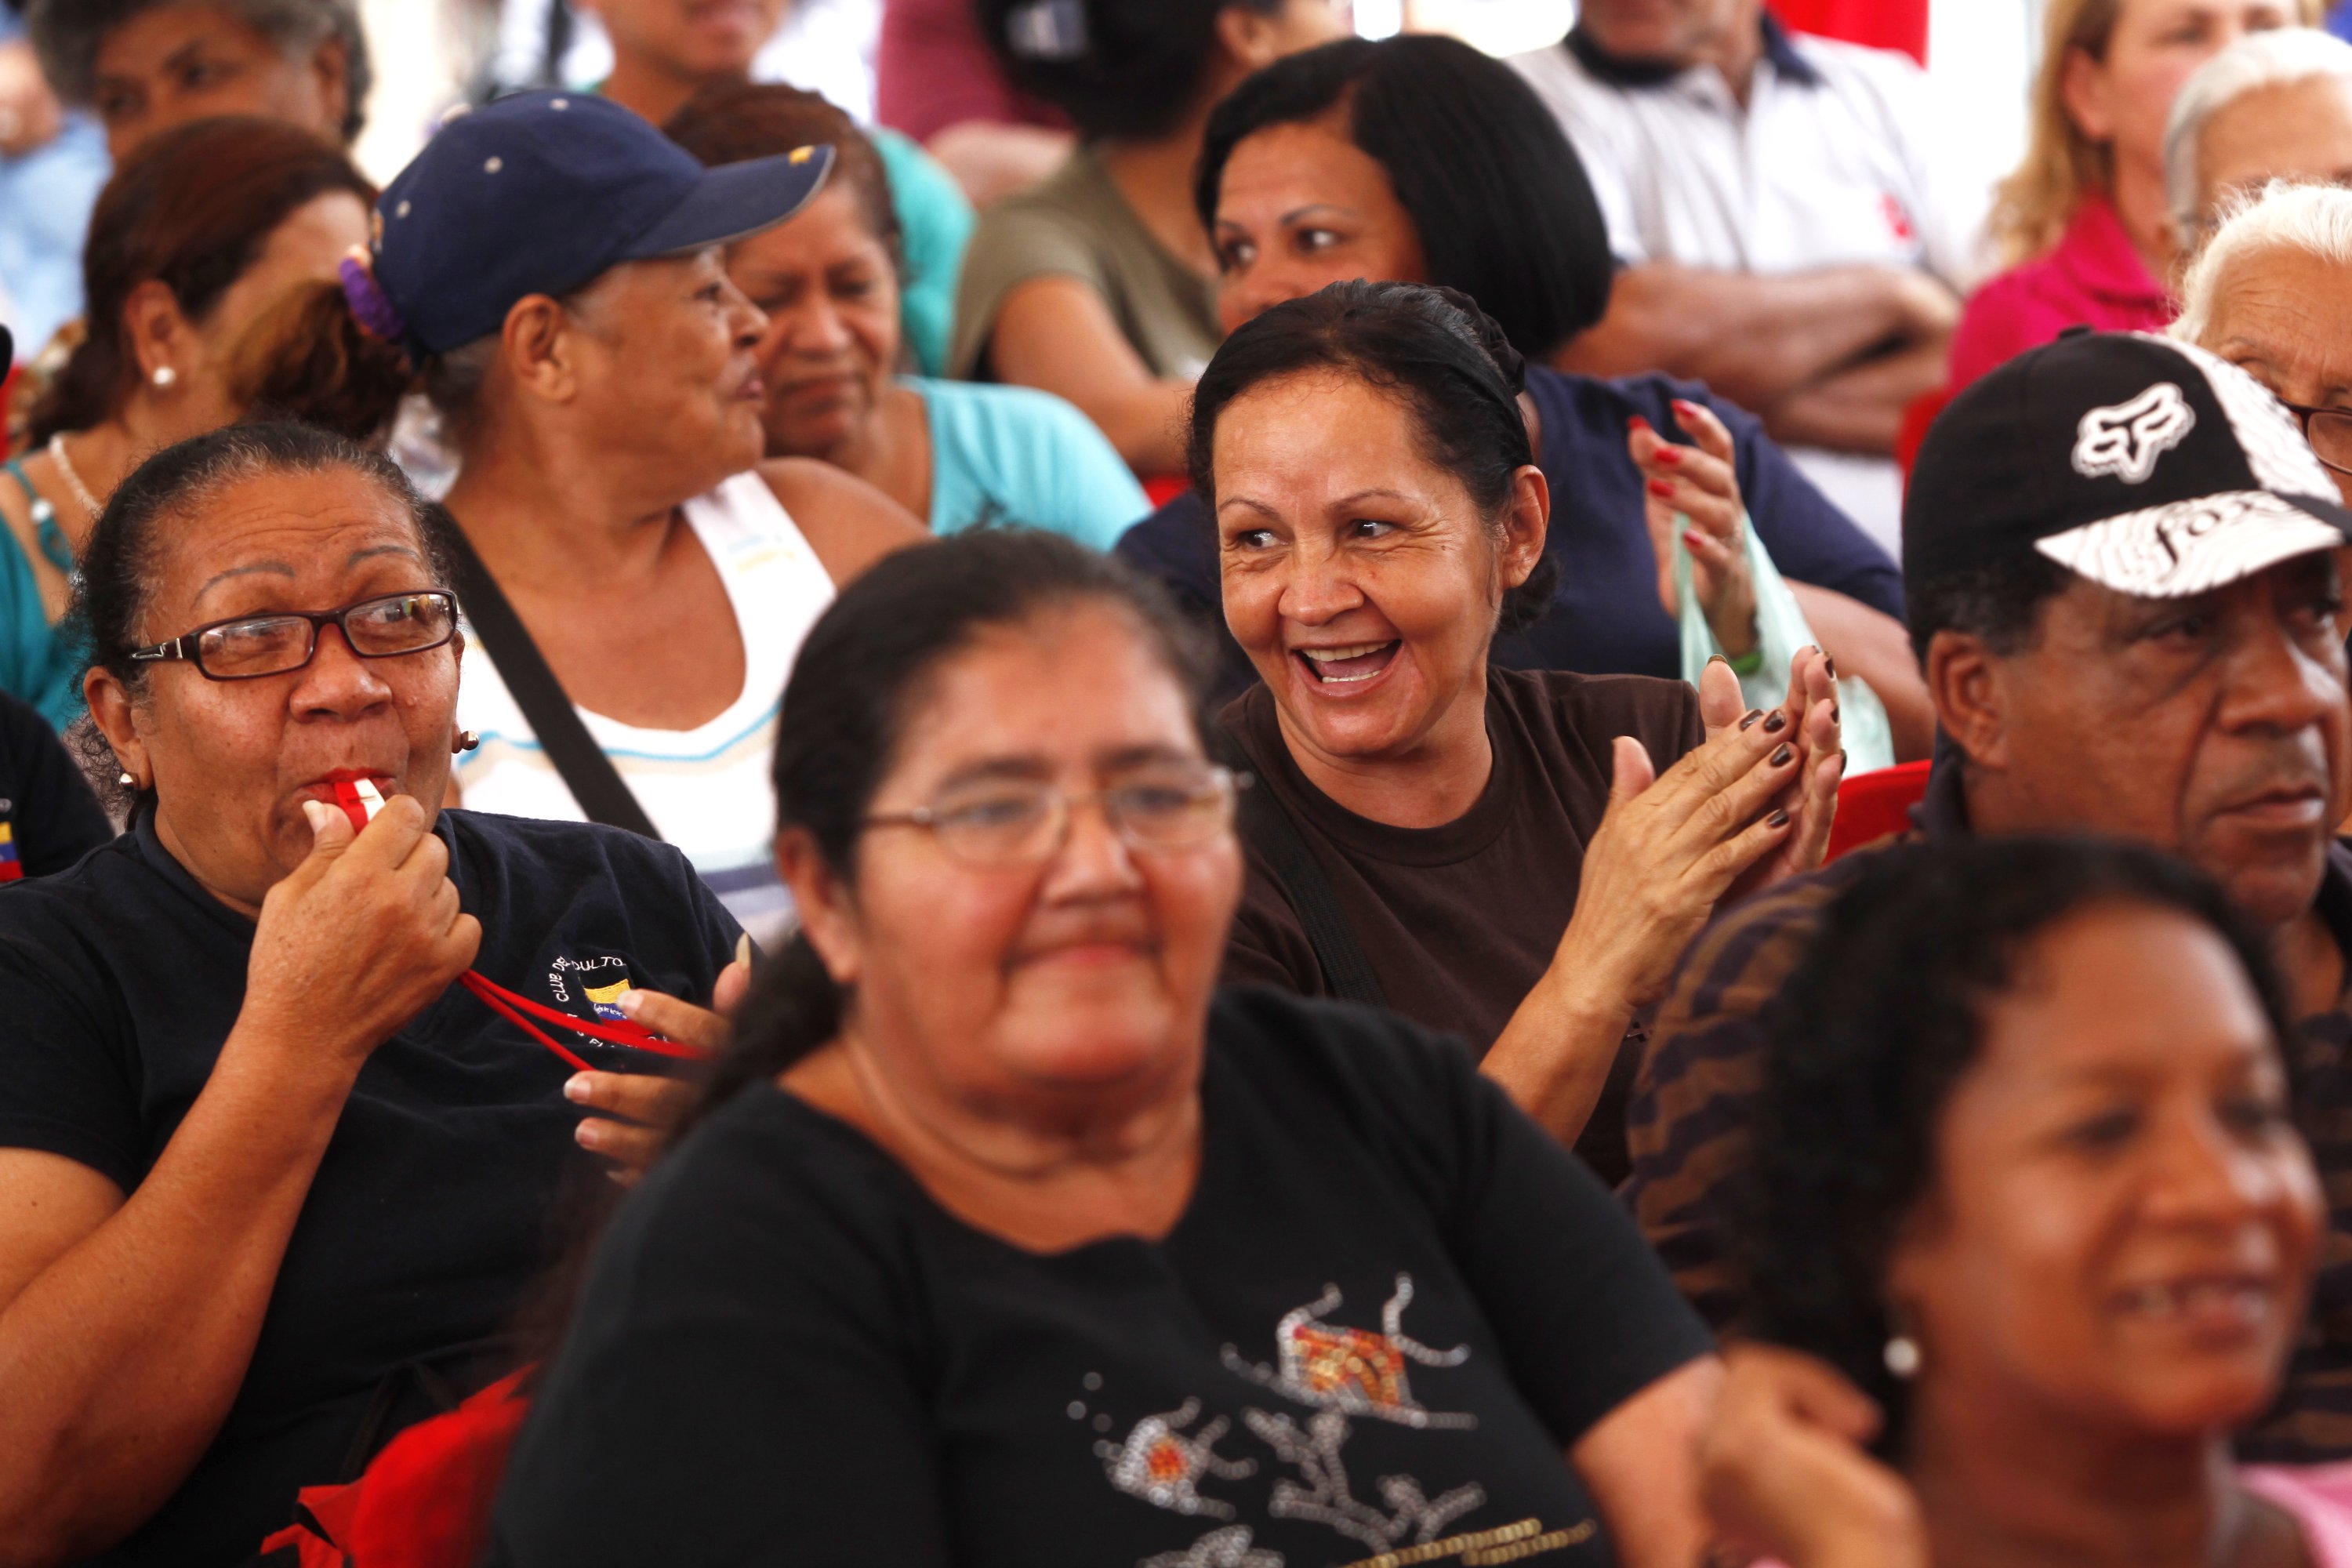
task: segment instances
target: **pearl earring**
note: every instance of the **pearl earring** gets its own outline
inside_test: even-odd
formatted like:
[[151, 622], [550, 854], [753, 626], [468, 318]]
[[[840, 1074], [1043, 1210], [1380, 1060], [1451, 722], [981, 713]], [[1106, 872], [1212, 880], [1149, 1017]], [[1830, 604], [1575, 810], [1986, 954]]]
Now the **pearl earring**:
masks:
[[474, 752], [481, 744], [481, 738], [478, 732], [471, 730], [466, 730], [459, 732], [453, 752], [461, 753]]
[[176, 370], [169, 365], [158, 366], [152, 374], [151, 380], [153, 386], [159, 390], [166, 390], [173, 386], [178, 379]]
[[131, 774], [126, 770], [121, 772], [119, 776], [119, 784], [123, 786], [136, 788], [136, 782]]
[[1898, 1379], [1907, 1381], [1916, 1376], [1920, 1368], [1922, 1358], [1918, 1343], [1906, 1334], [1897, 1333], [1887, 1341], [1884, 1350], [1884, 1359], [1887, 1371]]

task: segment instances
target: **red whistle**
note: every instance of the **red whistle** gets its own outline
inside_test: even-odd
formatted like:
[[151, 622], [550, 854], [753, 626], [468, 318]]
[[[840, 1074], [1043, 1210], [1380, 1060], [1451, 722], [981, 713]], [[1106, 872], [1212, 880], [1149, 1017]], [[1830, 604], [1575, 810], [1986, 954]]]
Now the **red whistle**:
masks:
[[364, 830], [370, 821], [383, 808], [385, 802], [371, 778], [361, 777], [353, 780], [336, 780], [332, 785], [336, 805], [349, 818], [355, 833]]

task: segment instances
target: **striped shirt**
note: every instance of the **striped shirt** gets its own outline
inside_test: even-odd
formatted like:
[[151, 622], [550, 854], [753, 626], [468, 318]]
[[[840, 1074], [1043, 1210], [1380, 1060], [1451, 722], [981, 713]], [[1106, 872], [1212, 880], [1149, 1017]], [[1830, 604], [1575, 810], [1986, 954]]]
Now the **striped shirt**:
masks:
[[[1940, 756], [1912, 831], [1845, 857], [1817, 873], [1783, 883], [1731, 911], [1708, 930], [1688, 953], [1649, 1037], [1627, 1114], [1632, 1168], [1623, 1197], [1689, 1300], [1718, 1329], [1738, 1317], [1742, 1304], [1734, 1245], [1724, 1225], [1727, 1201], [1746, 1163], [1748, 1125], [1766, 1069], [1761, 1011], [1794, 973], [1828, 906], [1885, 846], [1965, 836], [1969, 830], [1959, 770]], [[2269, 1463], [2306, 1463], [2352, 1458], [2352, 989], [2333, 1009], [2304, 1019], [2294, 1046], [2298, 1110], [2326, 1188], [2331, 1215], [2311, 1315], [2277, 1407], [2239, 1443], [2241, 1456]], [[2344, 951], [2352, 956], [2352, 846], [2339, 839], [2331, 848], [2315, 908]]]

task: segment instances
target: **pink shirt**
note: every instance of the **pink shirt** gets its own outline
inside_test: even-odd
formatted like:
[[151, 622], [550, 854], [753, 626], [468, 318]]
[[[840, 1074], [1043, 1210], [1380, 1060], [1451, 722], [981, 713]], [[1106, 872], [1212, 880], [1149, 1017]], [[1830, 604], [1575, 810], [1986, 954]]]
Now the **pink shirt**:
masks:
[[2103, 331], [2158, 331], [2170, 322], [2177, 310], [2162, 286], [2151, 276], [2109, 202], [2096, 194], [2084, 195], [2060, 243], [2047, 254], [1994, 277], [1969, 296], [1951, 346], [1948, 386], [1954, 393], [2016, 354], [2055, 339], [2064, 328], [2080, 323]]
[[2326, 1466], [2288, 1468], [2257, 1467], [2242, 1469], [2239, 1477], [2248, 1490], [2287, 1510], [2300, 1522], [2314, 1568], [2352, 1568], [2352, 1463]]

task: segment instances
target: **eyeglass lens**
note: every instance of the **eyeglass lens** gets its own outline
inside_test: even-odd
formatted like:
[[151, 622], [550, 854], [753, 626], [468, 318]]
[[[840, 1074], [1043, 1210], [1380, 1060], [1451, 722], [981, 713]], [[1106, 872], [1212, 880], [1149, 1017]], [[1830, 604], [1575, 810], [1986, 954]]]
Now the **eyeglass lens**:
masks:
[[2325, 410], [2309, 415], [2306, 427], [2308, 439], [2315, 453], [2326, 466], [2340, 471], [2352, 471], [2352, 411]]
[[[310, 619], [294, 616], [265, 616], [207, 628], [197, 637], [196, 659], [206, 674], [232, 678], [265, 676], [300, 668], [313, 656], [318, 628]], [[446, 641], [454, 631], [455, 616], [450, 600], [440, 595], [399, 595], [364, 602], [341, 611], [340, 621], [352, 651], [364, 657], [388, 657], [425, 650]]]
[[[1061, 841], [1071, 799], [1052, 785], [1001, 781], [970, 792], [958, 791], [932, 806], [931, 821], [944, 848], [968, 860], [1002, 863], [1050, 857]], [[1203, 842], [1223, 826], [1232, 793], [1223, 774], [1187, 773], [1170, 777], [1132, 781], [1103, 791], [1099, 798], [1112, 827], [1130, 846], [1147, 848], [1176, 848]]]

